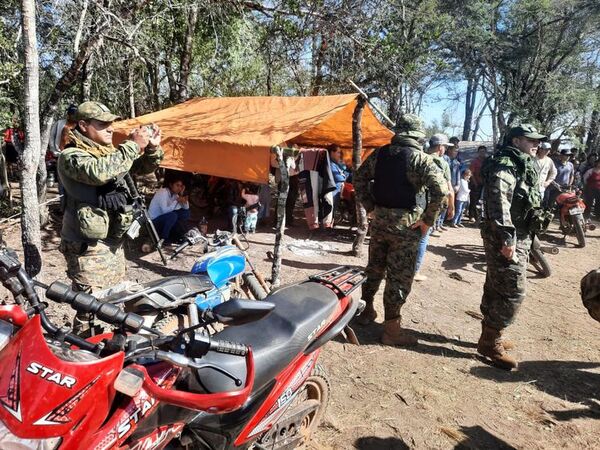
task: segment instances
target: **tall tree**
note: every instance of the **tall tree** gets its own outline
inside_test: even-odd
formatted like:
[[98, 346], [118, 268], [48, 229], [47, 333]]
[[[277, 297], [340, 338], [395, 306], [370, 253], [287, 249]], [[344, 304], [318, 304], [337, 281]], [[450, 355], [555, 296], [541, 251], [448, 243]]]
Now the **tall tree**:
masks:
[[20, 173], [20, 181], [22, 205], [21, 226], [26, 271], [31, 277], [40, 272], [42, 264], [39, 208], [36, 183], [36, 175], [40, 151], [39, 88], [39, 61], [37, 48], [35, 2], [34, 0], [21, 0], [21, 21], [23, 32], [22, 52], [25, 69], [24, 109], [24, 124], [26, 132], [25, 144], [22, 155], [22, 169]]
[[544, 131], [549, 132], [572, 122], [571, 112], [580, 108], [591, 87], [581, 76], [584, 55], [591, 50], [589, 36], [597, 34], [600, 15], [600, 4], [589, 0], [545, 1], [529, 0], [488, 2], [484, 0], [450, 0], [442, 4], [447, 11], [460, 9], [463, 14], [454, 16], [454, 24], [444, 37], [444, 42], [451, 51], [451, 55], [463, 64], [468, 71], [478, 70], [485, 80], [485, 93], [493, 119], [494, 128], [500, 131], [518, 120], [526, 119], [536, 122]]

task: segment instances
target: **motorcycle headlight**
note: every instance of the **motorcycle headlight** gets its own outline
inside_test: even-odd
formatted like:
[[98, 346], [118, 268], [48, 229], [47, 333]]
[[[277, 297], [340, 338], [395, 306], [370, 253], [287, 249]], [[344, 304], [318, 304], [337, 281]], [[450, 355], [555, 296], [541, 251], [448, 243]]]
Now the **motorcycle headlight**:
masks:
[[20, 438], [12, 434], [4, 424], [0, 420], [0, 449], [5, 450], [56, 450], [60, 445], [63, 439], [59, 437], [43, 439], [30, 439]]

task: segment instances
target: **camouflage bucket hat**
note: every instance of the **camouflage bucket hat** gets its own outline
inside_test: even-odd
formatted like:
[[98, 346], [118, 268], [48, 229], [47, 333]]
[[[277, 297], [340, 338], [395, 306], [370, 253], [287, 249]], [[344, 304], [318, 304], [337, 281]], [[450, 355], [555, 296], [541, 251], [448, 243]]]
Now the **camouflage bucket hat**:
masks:
[[92, 101], [81, 103], [77, 108], [76, 120], [88, 120], [93, 119], [104, 122], [112, 122], [121, 119], [121, 117], [113, 114], [110, 111], [106, 106], [98, 102]]
[[394, 133], [398, 135], [402, 135], [413, 138], [418, 139], [422, 139], [426, 137], [423, 121], [416, 115], [412, 114], [403, 114], [400, 118], [393, 129]]
[[530, 124], [520, 124], [510, 129], [507, 136], [508, 138], [521, 137], [525, 137], [531, 139], [539, 140], [543, 140], [547, 139], [547, 136], [540, 134], [534, 126]]

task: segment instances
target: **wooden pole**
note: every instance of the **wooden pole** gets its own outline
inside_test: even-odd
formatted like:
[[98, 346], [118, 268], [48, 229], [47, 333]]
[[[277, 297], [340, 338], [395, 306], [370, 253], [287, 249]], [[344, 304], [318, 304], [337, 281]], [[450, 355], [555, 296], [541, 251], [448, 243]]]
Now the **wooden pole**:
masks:
[[[362, 95], [357, 98], [357, 104], [353, 113], [352, 126], [353, 148], [352, 160], [353, 162], [353, 176], [355, 177], [356, 173], [362, 162], [362, 114], [367, 101]], [[363, 205], [357, 199], [356, 204], [357, 226], [357, 230], [354, 242], [352, 248], [352, 255], [359, 257], [363, 256], [364, 241], [368, 230], [368, 224], [367, 213]]]
[[271, 284], [274, 289], [281, 284], [280, 274], [282, 262], [282, 250], [281, 245], [283, 240], [286, 215], [286, 205], [289, 189], [289, 174], [286, 155], [283, 148], [275, 146], [272, 150], [275, 154], [280, 169], [281, 179], [279, 187], [276, 213], [277, 215], [277, 220], [273, 262], [272, 269]]
[[370, 101], [368, 95], [358, 86], [351, 80], [347, 79], [350, 85], [359, 93], [361, 98], [368, 102], [371, 107], [372, 108], [381, 115], [383, 119], [387, 122], [389, 126], [394, 127], [395, 123], [376, 105]]

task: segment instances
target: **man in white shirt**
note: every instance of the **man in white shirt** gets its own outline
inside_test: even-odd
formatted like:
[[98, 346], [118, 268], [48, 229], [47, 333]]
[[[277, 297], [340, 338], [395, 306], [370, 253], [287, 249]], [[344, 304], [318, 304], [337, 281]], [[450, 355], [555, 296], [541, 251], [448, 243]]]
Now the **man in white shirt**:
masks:
[[190, 216], [188, 196], [184, 194], [185, 186], [183, 180], [177, 177], [173, 177], [168, 183], [168, 187], [164, 187], [158, 190], [152, 199], [148, 209], [148, 212], [160, 237], [167, 244], [180, 240], [186, 232], [186, 223]]
[[534, 162], [539, 174], [539, 186], [541, 195], [543, 199], [543, 204], [547, 206], [548, 196], [546, 193], [546, 189], [556, 177], [557, 171], [556, 167], [553, 161], [548, 155], [551, 149], [550, 143], [546, 142], [542, 142], [539, 147]]

